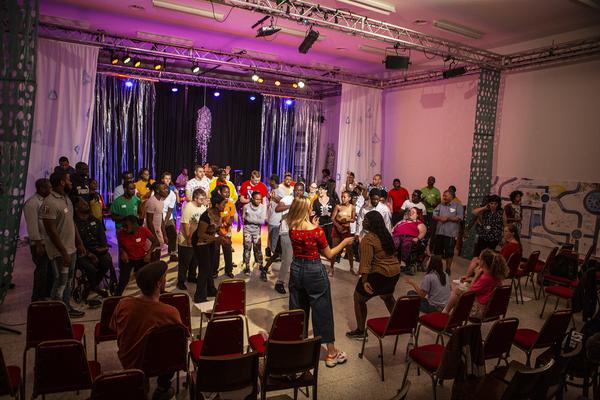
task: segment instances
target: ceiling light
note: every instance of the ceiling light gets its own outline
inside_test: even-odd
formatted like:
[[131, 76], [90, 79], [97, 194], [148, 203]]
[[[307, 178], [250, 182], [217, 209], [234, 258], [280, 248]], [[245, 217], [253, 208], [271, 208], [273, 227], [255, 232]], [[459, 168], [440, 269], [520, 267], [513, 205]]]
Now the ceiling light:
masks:
[[310, 28], [305, 38], [299, 47], [299, 52], [303, 54], [306, 54], [318, 38], [319, 36], [319, 32], [314, 30]]
[[251, 29], [255, 29], [258, 26], [262, 24], [271, 17], [268, 15], [266, 15], [260, 19], [255, 23], [251, 26]]
[[171, 90], [173, 93], [177, 93], [178, 92], [178, 88], [176, 87], [172, 87]]
[[130, 63], [132, 59], [131, 56], [127, 55], [125, 55], [122, 59], [123, 64], [127, 64]]
[[142, 63], [140, 59], [135, 59], [133, 64], [136, 68], [140, 67]]
[[252, 97], [251, 95], [249, 99], [252, 101], [255, 101], [256, 100], [256, 96], [252, 95]]
[[291, 106], [293, 104], [293, 100], [291, 99], [286, 99], [285, 101], [285, 105], [287, 106]]
[[260, 77], [255, 73], [256, 74], [253, 74], [251, 79], [253, 79], [251, 80], [255, 82], [259, 81]]
[[215, 12], [212, 10], [207, 10], [186, 5], [176, 3], [164, 0], [153, 0], [152, 3], [155, 7], [158, 7], [172, 10], [195, 15], [212, 19], [223, 20], [224, 15], [221, 13]]
[[297, 87], [298, 89], [298, 84], [296, 83], [294, 83], [293, 82], [292, 87], [296, 89]]
[[277, 80], [274, 82], [275, 86], [280, 86], [281, 84], [282, 83], [278, 80]]
[[305, 83], [302, 81], [300, 81], [296, 84], [299, 86], [297, 87], [301, 89], [305, 87]]
[[214, 97], [218, 97], [220, 96], [220, 92], [219, 91], [215, 91], [213, 94]]
[[433, 20], [433, 26], [439, 29], [457, 34], [463, 36], [475, 39], [481, 39], [485, 34], [482, 32], [459, 24], [444, 20]]
[[463, 66], [464, 67], [452, 68], [447, 70], [443, 72], [443, 78], [446, 79], [462, 75], [466, 73], [467, 72], [465, 67]]
[[280, 31], [282, 29], [281, 28], [274, 25], [269, 25], [267, 26], [263, 26], [258, 29], [256, 35], [256, 37], [265, 37], [270, 36]]
[[428, 22], [428, 20], [424, 19], [415, 19], [413, 22], [413, 24], [421, 26], [426, 25]]
[[131, 88], [133, 86], [133, 82], [131, 80], [127, 80], [125, 81], [125, 85], [127, 88]]
[[119, 63], [119, 59], [116, 55], [112, 54], [111, 57], [111, 64], [114, 65], [118, 64]]
[[347, 4], [368, 10], [382, 14], [387, 15], [397, 12], [394, 6], [380, 1], [374, 0], [336, 0], [342, 3]]
[[258, 83], [263, 83], [264, 81], [264, 79], [263, 78], [259, 78], [258, 81]]
[[194, 64], [191, 69], [192, 73], [196, 74], [200, 72], [200, 66], [196, 64]]
[[163, 66], [162, 67], [162, 63], [158, 62], [155, 62], [153, 68], [158, 71], [159, 70], [161, 70]]

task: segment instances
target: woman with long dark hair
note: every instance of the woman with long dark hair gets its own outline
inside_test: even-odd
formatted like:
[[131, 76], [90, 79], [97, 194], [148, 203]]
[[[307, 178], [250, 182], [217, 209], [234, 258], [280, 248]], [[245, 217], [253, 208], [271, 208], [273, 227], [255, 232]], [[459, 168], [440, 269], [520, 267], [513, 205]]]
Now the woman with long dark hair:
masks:
[[426, 313], [437, 312], [443, 310], [447, 303], [450, 296], [451, 290], [450, 277], [445, 273], [442, 258], [434, 255], [430, 259], [427, 271], [419, 287], [410, 277], [404, 280], [415, 289], [410, 291], [409, 290], [408, 295], [417, 295], [421, 298], [420, 311]]
[[395, 302], [393, 295], [400, 273], [400, 264], [395, 254], [394, 242], [381, 214], [377, 211], [373, 210], [364, 215], [363, 227], [366, 233], [360, 242], [360, 261], [359, 272], [361, 276], [357, 283], [354, 293], [354, 305], [357, 328], [346, 333], [349, 338], [362, 339], [365, 333], [365, 325], [367, 313], [367, 303], [373, 296], [380, 296], [390, 313], [393, 309]]
[[[323, 229], [328, 244], [331, 248], [333, 245], [333, 237], [332, 239], [333, 227], [332, 214], [336, 204], [334, 198], [330, 197], [327, 184], [320, 184], [318, 190], [318, 197], [312, 204], [312, 210], [315, 216], [318, 217], [319, 226]], [[330, 259], [330, 267], [329, 276], [333, 276], [334, 272], [334, 265], [335, 259]]]

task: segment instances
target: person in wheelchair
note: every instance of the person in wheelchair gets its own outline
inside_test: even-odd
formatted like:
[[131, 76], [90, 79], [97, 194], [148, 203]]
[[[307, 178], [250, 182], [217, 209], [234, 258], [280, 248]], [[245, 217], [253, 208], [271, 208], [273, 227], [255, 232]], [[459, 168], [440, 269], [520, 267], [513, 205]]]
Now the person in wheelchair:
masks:
[[415, 207], [411, 207], [405, 215], [405, 218], [394, 226], [392, 230], [392, 235], [395, 245], [398, 250], [400, 260], [404, 262], [406, 267], [412, 268], [412, 263], [417, 257], [420, 249], [420, 253], [424, 253], [425, 247], [422, 242], [426, 234], [427, 230], [426, 226], [419, 218], [418, 209]]
[[[111, 257], [103, 225], [101, 221], [93, 217], [89, 203], [81, 197], [76, 197], [74, 221], [77, 231], [87, 252], [85, 256], [77, 258], [77, 267], [82, 270], [87, 279], [88, 287], [85, 294], [92, 292], [96, 293], [103, 298], [108, 296], [108, 292], [100, 287], [102, 281], [109, 270], [112, 281], [116, 280]], [[102, 303], [97, 299], [91, 299], [81, 298], [86, 301], [90, 307], [98, 306]]]

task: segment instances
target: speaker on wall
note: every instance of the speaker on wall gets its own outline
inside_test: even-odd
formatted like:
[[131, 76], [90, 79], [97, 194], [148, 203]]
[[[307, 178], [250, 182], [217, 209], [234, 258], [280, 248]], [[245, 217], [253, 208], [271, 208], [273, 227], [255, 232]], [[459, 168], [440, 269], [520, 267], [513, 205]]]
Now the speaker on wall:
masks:
[[385, 68], [393, 70], [400, 69], [408, 69], [410, 62], [410, 57], [406, 56], [396, 55], [387, 55], [384, 62], [385, 64]]

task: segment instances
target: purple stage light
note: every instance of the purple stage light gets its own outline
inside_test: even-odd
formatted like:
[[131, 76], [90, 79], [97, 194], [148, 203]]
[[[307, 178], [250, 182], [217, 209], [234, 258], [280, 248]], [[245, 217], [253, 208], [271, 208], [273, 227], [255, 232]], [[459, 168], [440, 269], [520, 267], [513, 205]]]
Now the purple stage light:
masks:
[[256, 99], [256, 97], [254, 96], [250, 96], [250, 100], [253, 101], [257, 100]]
[[178, 92], [178, 88], [177, 87], [173, 87], [172, 86], [171, 91], [174, 93]]
[[214, 97], [219, 97], [220, 96], [220, 92], [216, 91], [213, 93]]
[[291, 99], [286, 99], [285, 101], [285, 105], [287, 106], [291, 106], [293, 104], [293, 100]]
[[129, 80], [127, 80], [125, 81], [125, 85], [127, 88], [131, 88], [133, 86], [133, 82]]

